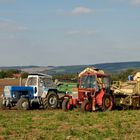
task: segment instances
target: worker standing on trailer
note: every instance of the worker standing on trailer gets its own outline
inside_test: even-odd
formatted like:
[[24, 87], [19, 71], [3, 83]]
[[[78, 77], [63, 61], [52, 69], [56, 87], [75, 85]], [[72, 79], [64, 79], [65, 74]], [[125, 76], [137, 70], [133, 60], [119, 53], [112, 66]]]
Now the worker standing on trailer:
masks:
[[133, 81], [133, 75], [128, 75], [128, 81]]

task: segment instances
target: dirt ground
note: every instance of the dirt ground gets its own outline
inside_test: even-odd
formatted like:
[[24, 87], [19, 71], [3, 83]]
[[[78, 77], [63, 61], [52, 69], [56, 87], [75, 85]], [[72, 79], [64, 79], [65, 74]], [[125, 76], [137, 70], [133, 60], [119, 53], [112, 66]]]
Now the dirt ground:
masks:
[[[8, 78], [6, 79], [0, 79], [0, 96], [2, 94], [4, 90], [4, 86], [8, 86], [13, 85], [19, 86], [20, 80], [18, 79]], [[22, 85], [26, 84], [25, 83], [25, 80], [27, 79], [23, 79], [22, 81]]]

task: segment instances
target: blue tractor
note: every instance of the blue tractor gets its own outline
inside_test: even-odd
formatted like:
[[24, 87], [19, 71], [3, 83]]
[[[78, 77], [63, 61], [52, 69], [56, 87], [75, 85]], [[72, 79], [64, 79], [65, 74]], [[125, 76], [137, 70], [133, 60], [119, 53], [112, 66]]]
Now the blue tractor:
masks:
[[25, 110], [37, 108], [43, 107], [41, 108], [49, 108], [53, 109], [57, 108], [59, 103], [62, 102], [63, 96], [66, 94], [59, 94], [57, 89], [53, 81], [52, 80], [52, 76], [48, 75], [40, 74], [33, 74], [29, 75], [25, 84], [25, 86], [5, 86], [3, 96], [0, 100], [0, 108], [3, 109], [15, 107], [19, 110]]

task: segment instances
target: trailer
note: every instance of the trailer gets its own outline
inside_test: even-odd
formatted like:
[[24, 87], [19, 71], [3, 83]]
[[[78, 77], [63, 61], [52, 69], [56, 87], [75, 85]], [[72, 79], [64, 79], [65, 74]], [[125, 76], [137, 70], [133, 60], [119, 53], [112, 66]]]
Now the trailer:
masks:
[[140, 72], [137, 72], [134, 76], [134, 77], [125, 82], [121, 82], [119, 86], [112, 85], [113, 94], [114, 96], [114, 100], [115, 106], [123, 109], [133, 109], [140, 108]]

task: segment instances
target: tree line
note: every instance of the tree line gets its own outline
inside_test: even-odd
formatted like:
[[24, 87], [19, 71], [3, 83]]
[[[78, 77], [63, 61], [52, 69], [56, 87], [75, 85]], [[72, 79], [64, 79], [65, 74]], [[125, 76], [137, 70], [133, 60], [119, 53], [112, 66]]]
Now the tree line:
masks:
[[[126, 81], [128, 77], [128, 75], [133, 74], [134, 74], [139, 70], [132, 69], [128, 69], [123, 71], [112, 73], [109, 74], [111, 81]], [[29, 73], [25, 72], [23, 72], [20, 70], [3, 70], [1, 71], [0, 72], [0, 78], [13, 78], [14, 76], [14, 74], [21, 74], [22, 79], [23, 78], [27, 78], [27, 77]], [[78, 74], [55, 74], [57, 75], [53, 75], [53, 80], [58, 79], [59, 81], [70, 82], [77, 82], [78, 76]]]
[[28, 74], [27, 72], [22, 72], [21, 70], [17, 70], [13, 69], [15, 70], [1, 70], [0, 73], [0, 79], [7, 78], [14, 78], [15, 76], [13, 75], [17, 74], [21, 74], [22, 79], [23, 78], [27, 78]]

